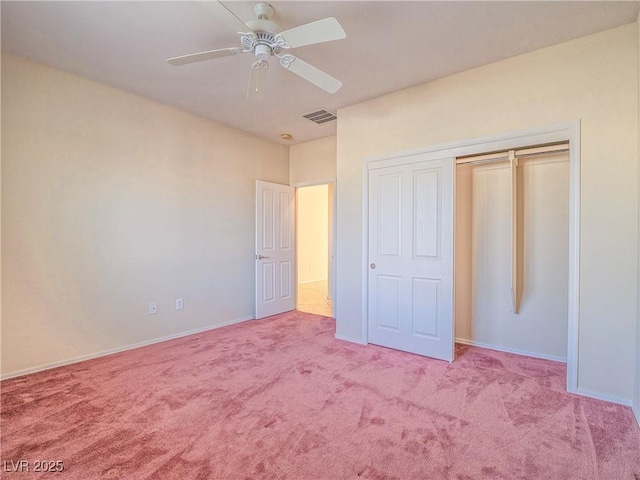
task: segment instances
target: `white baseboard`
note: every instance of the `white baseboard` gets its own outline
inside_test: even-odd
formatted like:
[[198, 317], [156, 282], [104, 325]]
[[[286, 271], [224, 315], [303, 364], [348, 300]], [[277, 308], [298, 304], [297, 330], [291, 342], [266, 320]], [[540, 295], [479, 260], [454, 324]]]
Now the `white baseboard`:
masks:
[[640, 405], [633, 405], [632, 408], [633, 411], [637, 422], [639, 427], [640, 427]]
[[456, 337], [454, 342], [472, 346], [474, 346], [509, 353], [526, 356], [564, 363], [567, 363], [567, 359], [560, 357], [537, 353], [524, 351], [516, 349], [508, 348], [484, 343], [466, 339]]
[[581, 388], [580, 387], [576, 390], [575, 394], [592, 398], [609, 402], [631, 407], [632, 403], [631, 400], [591, 391], [587, 389]]
[[[505, 348], [459, 338], [454, 340], [458, 343], [475, 346], [483, 348], [511, 353], [560, 362], [561, 363], [566, 363], [566, 359], [547, 355], [521, 351], [514, 349]], [[570, 393], [610, 402], [627, 406], [632, 406], [632, 402], [630, 400], [596, 392], [581, 388], [577, 388], [576, 390]], [[634, 413], [640, 426], [640, 408], [635, 408]]]
[[166, 336], [153, 339], [97, 352], [72, 358], [70, 359], [54, 362], [1, 375], [0, 380], [4, 380], [59, 367], [76, 363], [117, 353], [142, 347], [207, 331], [254, 319], [254, 316], [249, 316], [221, 323]]
[[335, 333], [335, 338], [339, 340], [345, 341], [362, 345], [366, 345], [369, 343], [363, 340], [364, 339], [358, 338], [348, 337], [336, 334]]

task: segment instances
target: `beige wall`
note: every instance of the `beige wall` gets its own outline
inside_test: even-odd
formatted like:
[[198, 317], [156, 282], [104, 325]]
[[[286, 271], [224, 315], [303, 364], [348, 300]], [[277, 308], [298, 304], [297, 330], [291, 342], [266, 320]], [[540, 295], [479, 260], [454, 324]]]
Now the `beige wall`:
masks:
[[328, 279], [328, 209], [329, 205], [328, 196], [328, 184], [298, 188], [296, 192], [297, 200], [297, 282], [302, 283], [324, 280]]
[[[110, 87], [7, 55], [2, 55], [2, 248], [4, 252], [2, 302], [2, 372], [6, 374], [252, 316], [254, 311], [254, 196], [256, 179], [288, 184], [288, 148]], [[158, 314], [148, 315], [148, 303], [158, 301]], [[184, 297], [184, 310], [175, 311], [175, 299]]]
[[339, 110], [337, 136], [338, 222], [337, 259], [337, 336], [363, 340], [362, 321], [362, 162], [367, 157], [486, 135], [501, 133], [581, 118], [581, 245], [579, 369], [578, 385], [580, 389], [626, 401], [633, 397], [638, 254], [638, 55], [637, 23], [533, 52]]
[[336, 136], [330, 136], [296, 145], [290, 147], [290, 184], [294, 185], [323, 180], [331, 180], [336, 178]]

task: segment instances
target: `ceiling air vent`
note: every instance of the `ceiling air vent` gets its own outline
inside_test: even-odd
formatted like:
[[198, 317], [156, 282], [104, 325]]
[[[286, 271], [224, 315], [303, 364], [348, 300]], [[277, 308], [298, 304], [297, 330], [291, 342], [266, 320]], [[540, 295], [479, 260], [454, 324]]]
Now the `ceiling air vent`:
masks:
[[325, 109], [322, 109], [302, 116], [316, 123], [321, 124], [336, 120], [337, 119], [337, 115]]

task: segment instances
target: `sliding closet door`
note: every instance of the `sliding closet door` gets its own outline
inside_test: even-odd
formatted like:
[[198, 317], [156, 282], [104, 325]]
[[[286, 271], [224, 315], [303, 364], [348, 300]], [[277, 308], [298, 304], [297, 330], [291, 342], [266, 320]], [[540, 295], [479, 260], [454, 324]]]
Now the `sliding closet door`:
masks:
[[375, 344], [451, 361], [453, 355], [453, 159], [447, 158], [374, 169], [369, 170], [368, 305], [369, 341]]
[[518, 212], [517, 236], [519, 240], [518, 257], [521, 291], [520, 310], [513, 314], [510, 288], [511, 278], [511, 178], [508, 163], [457, 167], [456, 220], [456, 336], [460, 341], [559, 360], [566, 360], [568, 321], [568, 252], [569, 172], [568, 153], [521, 160], [517, 170]]

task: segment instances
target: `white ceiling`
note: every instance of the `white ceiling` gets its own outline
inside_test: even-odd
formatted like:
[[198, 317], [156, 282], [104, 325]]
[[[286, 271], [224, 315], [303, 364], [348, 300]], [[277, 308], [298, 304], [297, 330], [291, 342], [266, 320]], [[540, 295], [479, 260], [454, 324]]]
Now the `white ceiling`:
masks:
[[[271, 62], [264, 100], [250, 103], [245, 98], [250, 66], [254, 59], [248, 54], [177, 67], [167, 64], [166, 58], [211, 49], [240, 46], [237, 34], [197, 2], [183, 1], [11, 2], [3, 1], [1, 5], [2, 50], [117, 87], [191, 112], [274, 141], [294, 144], [334, 134], [335, 122], [319, 126], [300, 116], [324, 107], [333, 111], [378, 96], [530, 51], [635, 21], [640, 2], [586, 1], [551, 2], [417, 1], [271, 1], [276, 12], [272, 20], [285, 29], [330, 16], [337, 17], [347, 33], [347, 39], [295, 49], [292, 53], [344, 82], [344, 86], [334, 96], [325, 92]], [[244, 21], [255, 19], [252, 9], [255, 2], [229, 1], [225, 5]], [[293, 139], [288, 143], [279, 139], [282, 132], [292, 133]]]

